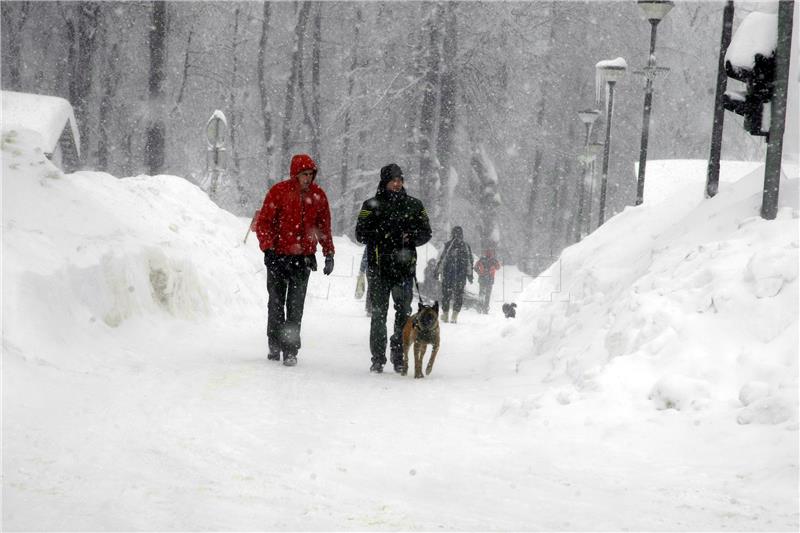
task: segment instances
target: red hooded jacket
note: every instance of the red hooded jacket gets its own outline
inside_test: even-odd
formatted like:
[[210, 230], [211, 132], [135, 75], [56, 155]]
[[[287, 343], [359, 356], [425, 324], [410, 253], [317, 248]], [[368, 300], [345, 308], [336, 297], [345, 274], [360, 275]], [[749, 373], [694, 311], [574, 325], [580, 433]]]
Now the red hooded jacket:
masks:
[[269, 190], [256, 220], [255, 229], [262, 251], [273, 250], [280, 255], [315, 255], [317, 243], [321, 244], [324, 256], [335, 254], [331, 231], [331, 217], [329, 205], [325, 192], [312, 181], [307, 191], [303, 192], [296, 176], [302, 171], [312, 169], [316, 178], [317, 167], [315, 163], [308, 155], [300, 154], [292, 158], [290, 168], [290, 178], [276, 184]]

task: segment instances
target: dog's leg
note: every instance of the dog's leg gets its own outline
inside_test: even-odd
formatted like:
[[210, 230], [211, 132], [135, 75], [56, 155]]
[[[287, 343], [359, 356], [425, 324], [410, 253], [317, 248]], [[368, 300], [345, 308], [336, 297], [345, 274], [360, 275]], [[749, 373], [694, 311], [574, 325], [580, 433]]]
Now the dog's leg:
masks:
[[426, 368], [426, 374], [429, 375], [432, 371], [435, 359], [439, 349], [439, 343], [437, 339], [433, 345], [431, 355], [428, 364]]
[[411, 340], [404, 335], [403, 352], [403, 367], [401, 373], [402, 376], [406, 376], [408, 367], [408, 352], [411, 344]]
[[423, 356], [427, 346], [426, 344], [420, 341], [416, 341], [414, 346], [415, 356], [415, 378], [423, 378], [424, 376], [422, 372], [422, 362]]

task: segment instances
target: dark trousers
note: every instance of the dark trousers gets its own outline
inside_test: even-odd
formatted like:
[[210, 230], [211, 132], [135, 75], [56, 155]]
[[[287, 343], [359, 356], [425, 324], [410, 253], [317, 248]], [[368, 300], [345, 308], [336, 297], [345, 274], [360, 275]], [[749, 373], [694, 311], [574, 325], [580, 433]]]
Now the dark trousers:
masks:
[[267, 268], [267, 287], [269, 295], [267, 333], [270, 353], [274, 354], [283, 351], [284, 355], [291, 354], [296, 355], [301, 347], [300, 331], [310, 270], [302, 255], [295, 259], [276, 261], [275, 265]]
[[377, 276], [370, 278], [371, 298], [372, 306], [370, 336], [370, 347], [373, 363], [386, 364], [387, 325], [386, 324], [390, 295], [394, 303], [395, 316], [394, 321], [394, 331], [390, 341], [391, 360], [393, 364], [402, 363], [402, 331], [406, 321], [411, 312], [411, 305], [413, 297], [413, 278], [396, 281]]
[[463, 303], [463, 296], [465, 288], [466, 280], [459, 281], [455, 280], [445, 280], [442, 284], [442, 309], [445, 313], [449, 312], [451, 300], [453, 304], [453, 311], [457, 313], [461, 310]]
[[481, 307], [481, 311], [483, 314], [487, 314], [489, 309], [490, 302], [493, 285], [494, 280], [490, 278], [483, 278], [479, 277], [479, 300]]

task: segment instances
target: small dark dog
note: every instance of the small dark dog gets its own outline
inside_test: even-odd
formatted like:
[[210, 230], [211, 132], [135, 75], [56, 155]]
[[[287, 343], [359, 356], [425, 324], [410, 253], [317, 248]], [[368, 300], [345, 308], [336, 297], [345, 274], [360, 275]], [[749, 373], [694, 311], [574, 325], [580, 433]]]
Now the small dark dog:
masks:
[[439, 311], [439, 305], [437, 300], [433, 306], [427, 306], [420, 302], [417, 313], [409, 317], [403, 329], [403, 368], [400, 375], [406, 376], [408, 369], [408, 352], [413, 344], [414, 347], [415, 378], [423, 378], [422, 367], [423, 358], [429, 344], [432, 345], [432, 352], [426, 368], [426, 374], [430, 375], [440, 344]]
[[506, 318], [515, 318], [516, 314], [516, 303], [504, 303], [502, 306], [502, 310]]

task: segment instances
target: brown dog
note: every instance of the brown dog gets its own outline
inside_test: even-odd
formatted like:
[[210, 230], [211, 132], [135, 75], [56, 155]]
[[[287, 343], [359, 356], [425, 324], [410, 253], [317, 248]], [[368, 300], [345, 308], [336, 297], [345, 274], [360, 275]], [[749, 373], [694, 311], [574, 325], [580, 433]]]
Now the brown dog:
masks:
[[409, 317], [403, 329], [403, 369], [400, 375], [406, 375], [408, 368], [408, 353], [412, 343], [414, 347], [415, 378], [423, 378], [422, 367], [422, 361], [429, 343], [432, 347], [431, 356], [426, 368], [426, 374], [430, 375], [440, 345], [439, 316], [439, 305], [437, 300], [433, 306], [427, 306], [420, 302], [417, 313]]

